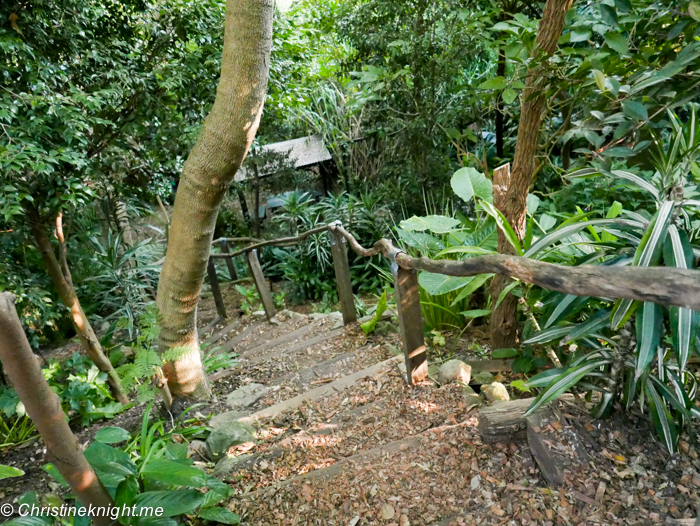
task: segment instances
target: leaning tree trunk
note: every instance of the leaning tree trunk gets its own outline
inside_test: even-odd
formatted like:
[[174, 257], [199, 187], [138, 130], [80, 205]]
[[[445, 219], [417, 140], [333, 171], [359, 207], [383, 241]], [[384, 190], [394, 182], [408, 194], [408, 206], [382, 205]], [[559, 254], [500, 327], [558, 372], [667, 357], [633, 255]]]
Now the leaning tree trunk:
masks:
[[[547, 75], [546, 69], [537, 61], [528, 73], [525, 88], [521, 96], [521, 112], [512, 172], [501, 210], [506, 218], [520, 238], [524, 238], [526, 218], [526, 202], [529, 189], [532, 183], [535, 166], [535, 156], [546, 95]], [[535, 55], [549, 56], [555, 51], [565, 23], [565, 16], [572, 4], [573, 0], [547, 0], [538, 31]], [[492, 313], [491, 334], [491, 344], [493, 349], [515, 347], [517, 330], [507, 330], [499, 321], [514, 322], [516, 315], [517, 301], [505, 301]], [[499, 231], [499, 252], [512, 255], [514, 250]], [[508, 281], [498, 280], [492, 288], [492, 297], [495, 302]]]
[[[7, 375], [11, 381], [26, 409], [27, 413], [37, 428], [46, 446], [48, 459], [52, 462], [71, 488], [78, 500], [86, 507], [90, 506], [106, 508], [114, 504], [110, 496], [83, 455], [80, 445], [69, 426], [57, 395], [52, 391], [46, 380], [24, 333], [14, 305], [14, 296], [9, 293], [0, 293], [0, 360]], [[98, 515], [91, 518], [97, 526], [110, 526], [114, 521], [107, 515]]]
[[57, 258], [47, 233], [45, 226], [39, 218], [38, 214], [32, 213], [31, 224], [32, 233], [49, 275], [57, 292], [63, 303], [70, 311], [75, 330], [86, 353], [101, 372], [107, 373], [107, 381], [113, 396], [119, 403], [126, 404], [130, 402], [121, 389], [119, 378], [110, 361], [104, 353], [99, 341], [89, 321], [82, 308], [76, 293], [67, 261], [66, 246], [62, 225], [62, 213], [58, 214], [56, 221], [56, 233], [59, 243], [59, 257]]
[[216, 99], [199, 137], [184, 166], [175, 201], [165, 262], [160, 277], [157, 298], [160, 315], [160, 346], [162, 351], [173, 348], [182, 349], [181, 358], [164, 366], [171, 392], [176, 399], [186, 397], [205, 398], [211, 394], [202, 366], [196, 324], [196, 310], [206, 269], [219, 206], [251, 145], [258, 127], [266, 93], [272, 37], [274, 0], [227, 0], [222, 68]]

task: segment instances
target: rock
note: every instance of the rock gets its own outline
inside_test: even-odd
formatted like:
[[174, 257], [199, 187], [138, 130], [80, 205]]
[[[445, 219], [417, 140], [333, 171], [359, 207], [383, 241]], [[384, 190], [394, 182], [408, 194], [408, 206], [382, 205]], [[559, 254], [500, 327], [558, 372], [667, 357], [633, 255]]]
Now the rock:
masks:
[[436, 376], [439, 374], [440, 366], [441, 365], [435, 364], [429, 364], [428, 369], [428, 374], [431, 376]]
[[489, 372], [484, 371], [480, 372], [474, 374], [471, 379], [473, 383], [481, 385], [489, 384], [494, 381], [494, 375]]
[[247, 412], [237, 411], [227, 411], [229, 412], [220, 413], [212, 417], [209, 423], [210, 427], [214, 428], [218, 428], [229, 424], [230, 423], [239, 421], [238, 419], [248, 414]]
[[468, 407], [479, 406], [482, 404], [483, 400], [471, 387], [467, 385], [462, 388], [462, 392], [467, 400]]
[[342, 320], [342, 313], [339, 311], [335, 311], [328, 314], [327, 313], [327, 318], [331, 320]]
[[314, 320], [320, 320], [325, 318], [327, 314], [315, 312], [313, 313], [311, 313], [308, 315], [309, 319]]
[[259, 310], [251, 313], [251, 316], [256, 317], [265, 317], [266, 315], [264, 310]]
[[391, 322], [385, 321], [379, 321], [375, 327], [374, 334], [381, 336], [386, 336], [391, 333], [399, 333], [399, 328]]
[[438, 375], [438, 381], [442, 386], [452, 382], [462, 382], [465, 384], [469, 384], [471, 377], [471, 367], [462, 361], [460, 360], [454, 359], [446, 362], [441, 365]]
[[254, 464], [255, 460], [254, 455], [243, 455], [235, 457], [230, 457], [226, 456], [219, 461], [214, 468], [212, 474], [218, 478], [225, 479], [237, 472], [248, 467], [249, 465]]
[[227, 403], [232, 409], [237, 410], [246, 408], [252, 405], [266, 394], [268, 390], [267, 386], [257, 383], [251, 383], [240, 388], [230, 393], [227, 397]]
[[395, 511], [394, 507], [390, 504], [386, 504], [382, 506], [381, 511], [381, 516], [383, 520], [388, 520], [392, 519], [395, 515]]
[[193, 456], [207, 459], [208, 452], [206, 446], [205, 442], [200, 440], [194, 440], [188, 445], [187, 457], [189, 458]]
[[224, 456], [230, 447], [246, 443], [255, 441], [254, 433], [255, 429], [251, 426], [247, 424], [235, 421], [214, 429], [207, 439], [206, 444], [209, 458], [213, 460], [218, 460]]
[[493, 382], [487, 385], [482, 385], [481, 390], [484, 394], [487, 399], [493, 402], [502, 401], [508, 401], [510, 400], [508, 392], [506, 388], [502, 383], [497, 382]]
[[307, 316], [301, 313], [296, 312], [288, 309], [283, 309], [285, 310], [280, 311], [277, 316], [283, 317], [282, 316], [286, 317], [290, 319], [302, 319], [304, 320], [308, 318]]
[[392, 355], [399, 355], [403, 354], [402, 350], [393, 344], [387, 343], [386, 345], [387, 349], [391, 352]]

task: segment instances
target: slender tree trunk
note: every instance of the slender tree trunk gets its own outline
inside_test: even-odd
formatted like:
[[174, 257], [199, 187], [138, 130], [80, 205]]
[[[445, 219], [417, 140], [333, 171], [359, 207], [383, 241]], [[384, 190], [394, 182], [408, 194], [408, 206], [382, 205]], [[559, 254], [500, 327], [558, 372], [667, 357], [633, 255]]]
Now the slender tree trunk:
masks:
[[126, 404], [130, 402], [121, 389], [118, 375], [104, 353], [91, 325], [81, 306], [74, 287], [67, 261], [66, 245], [62, 225], [62, 214], [57, 215], [56, 226], [56, 233], [59, 243], [59, 255], [57, 259], [44, 225], [36, 214], [32, 213], [31, 224], [32, 233], [48, 273], [59, 296], [64, 304], [70, 311], [74, 327], [84, 349], [87, 354], [100, 371], [107, 374], [107, 381], [113, 396], [119, 403]]
[[[71, 431], [57, 395], [53, 392], [47, 382], [24, 333], [14, 305], [14, 296], [9, 293], [0, 293], [0, 360], [7, 375], [10, 379], [26, 409], [46, 445], [48, 458], [56, 467], [83, 506], [104, 507], [113, 506], [113, 501], [84, 456], [77, 440]], [[109, 526], [114, 521], [108, 516], [93, 516], [92, 521], [99, 526]]]
[[251, 145], [258, 127], [265, 97], [269, 70], [274, 0], [227, 0], [222, 68], [216, 99], [199, 137], [184, 166], [175, 201], [165, 262], [160, 277], [157, 301], [160, 313], [160, 345], [162, 351], [176, 347], [183, 350], [181, 358], [163, 367], [174, 399], [187, 397], [206, 398], [211, 394], [202, 366], [196, 324], [197, 305], [206, 270], [219, 207], [235, 175]]
[[[532, 183], [535, 167], [535, 158], [546, 93], [547, 72], [537, 63], [529, 70], [526, 82], [526, 86], [521, 97], [521, 112], [512, 172], [501, 211], [521, 239], [525, 233], [527, 194]], [[538, 31], [535, 54], [551, 55], [555, 51], [565, 23], [565, 16], [572, 4], [573, 0], [547, 0]], [[517, 301], [504, 302], [498, 315], [492, 316], [491, 331], [492, 345], [498, 342], [500, 348], [514, 347], [516, 342], [516, 331], [505, 330], [501, 320], [515, 320]], [[492, 287], [492, 295], [495, 302], [507, 282], [500, 280], [495, 283], [501, 287]], [[501, 243], [499, 233], [499, 252], [506, 254], [513, 254], [513, 249], [509, 243]]]

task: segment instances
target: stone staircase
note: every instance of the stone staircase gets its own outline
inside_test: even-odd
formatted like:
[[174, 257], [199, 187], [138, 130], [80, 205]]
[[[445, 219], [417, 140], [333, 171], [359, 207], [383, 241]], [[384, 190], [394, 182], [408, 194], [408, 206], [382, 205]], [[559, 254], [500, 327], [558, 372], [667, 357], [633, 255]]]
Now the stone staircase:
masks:
[[213, 473], [235, 489], [229, 508], [240, 515], [243, 525], [421, 525], [504, 524], [518, 516], [517, 524], [547, 524], [555, 493], [538, 491], [544, 484], [525, 445], [482, 444], [477, 427], [476, 410], [481, 400], [459, 382], [439, 386], [433, 377], [415, 386], [406, 386], [397, 322], [391, 318], [379, 323], [377, 331], [366, 337], [357, 323], [344, 327], [337, 314], [309, 317], [284, 311], [268, 324], [260, 318], [245, 318], [224, 328], [211, 328], [207, 341], [224, 352], [238, 352], [239, 367], [212, 374], [216, 387], [235, 377], [231, 392], [216, 389], [227, 408], [211, 419], [212, 435], [231, 439], [192, 444], [193, 455], [216, 461]]

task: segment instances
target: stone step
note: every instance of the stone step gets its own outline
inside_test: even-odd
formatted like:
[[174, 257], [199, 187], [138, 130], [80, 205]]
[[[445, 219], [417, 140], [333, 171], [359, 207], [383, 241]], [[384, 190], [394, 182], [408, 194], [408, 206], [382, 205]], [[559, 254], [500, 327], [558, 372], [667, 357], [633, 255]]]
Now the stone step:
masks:
[[240, 359], [263, 355], [265, 349], [271, 350], [277, 347], [291, 342], [300, 338], [313, 329], [319, 327], [320, 323], [316, 322], [312, 322], [302, 326], [291, 332], [282, 335], [269, 341], [261, 343], [257, 343], [253, 346], [242, 350], [239, 355]]
[[210, 425], [215, 428], [222, 423], [233, 419], [243, 422], [249, 423], [254, 421], [273, 417], [284, 412], [296, 409], [306, 402], [318, 400], [348, 388], [363, 378], [370, 377], [381, 371], [392, 367], [403, 360], [403, 356], [397, 356], [374, 365], [313, 389], [287, 400], [247, 415], [232, 411], [219, 414], [211, 418]]

